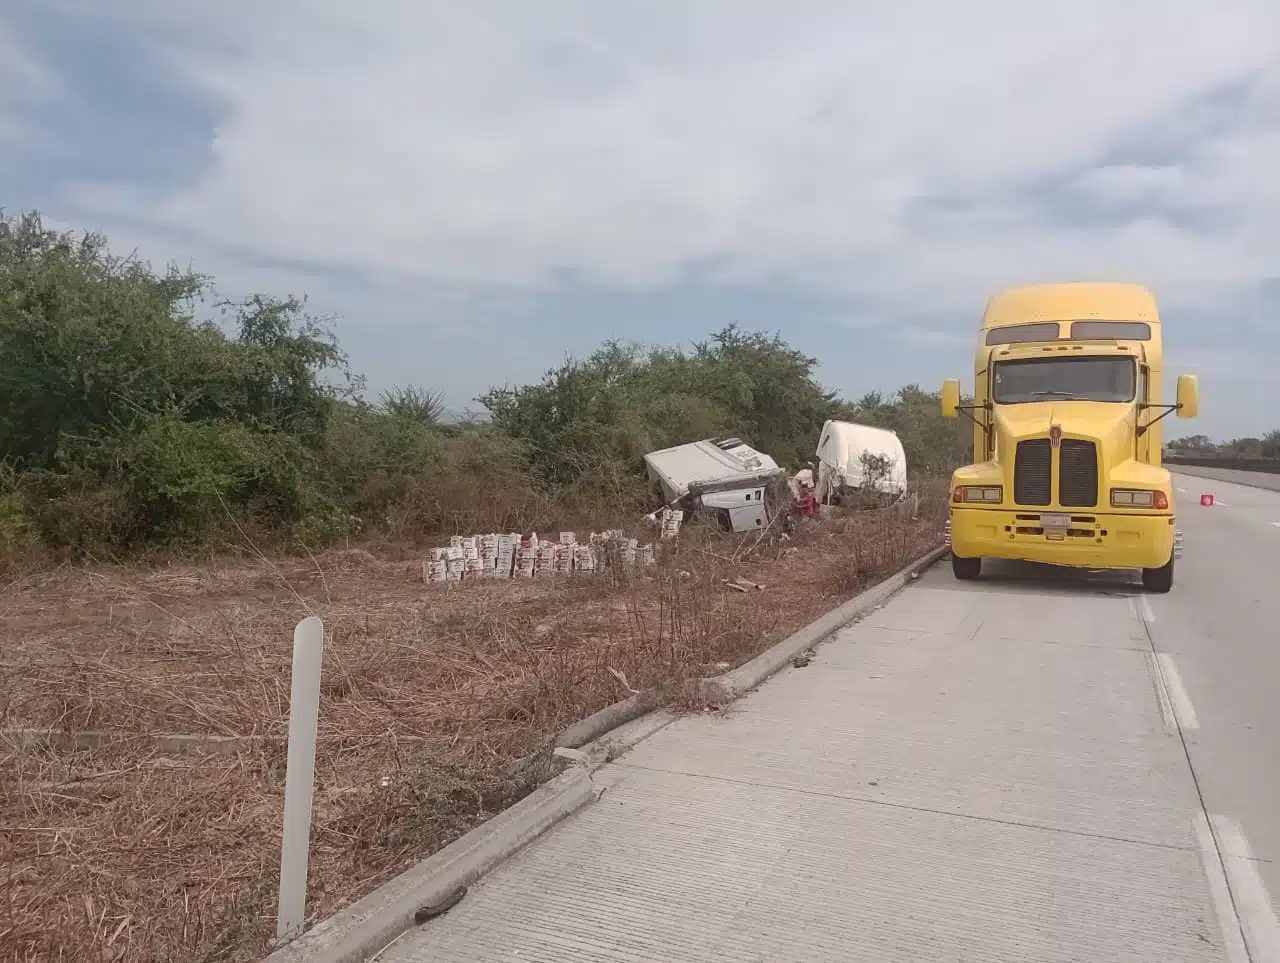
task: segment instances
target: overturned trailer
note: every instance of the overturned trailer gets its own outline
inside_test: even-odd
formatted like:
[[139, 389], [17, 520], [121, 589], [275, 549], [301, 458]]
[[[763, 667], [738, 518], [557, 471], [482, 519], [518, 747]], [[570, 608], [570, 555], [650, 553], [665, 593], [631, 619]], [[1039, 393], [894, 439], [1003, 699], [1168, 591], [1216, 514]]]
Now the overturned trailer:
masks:
[[698, 441], [652, 452], [643, 457], [649, 480], [659, 486], [665, 505], [689, 512], [713, 511], [727, 529], [739, 532], [763, 527], [768, 524], [771, 511], [769, 489], [786, 472], [771, 457], [752, 448], [736, 437]]

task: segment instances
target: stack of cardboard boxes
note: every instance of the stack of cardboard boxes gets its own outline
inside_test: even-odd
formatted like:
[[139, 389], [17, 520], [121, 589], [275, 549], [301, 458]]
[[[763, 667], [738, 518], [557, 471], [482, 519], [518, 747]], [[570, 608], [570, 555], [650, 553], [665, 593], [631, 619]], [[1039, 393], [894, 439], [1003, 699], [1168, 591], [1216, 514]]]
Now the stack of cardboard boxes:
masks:
[[[560, 532], [557, 541], [539, 537], [536, 532], [524, 537], [518, 534], [486, 534], [475, 536], [452, 536], [449, 546], [431, 549], [431, 556], [423, 565], [423, 580], [430, 582], [472, 580], [484, 578], [506, 579], [595, 574], [605, 567], [611, 558], [616, 558], [623, 567], [648, 566], [656, 563], [654, 546], [623, 537], [622, 531], [591, 533], [586, 543], [580, 543], [575, 532]], [[664, 537], [673, 524], [664, 520]], [[679, 529], [678, 519], [674, 524], [674, 531]]]

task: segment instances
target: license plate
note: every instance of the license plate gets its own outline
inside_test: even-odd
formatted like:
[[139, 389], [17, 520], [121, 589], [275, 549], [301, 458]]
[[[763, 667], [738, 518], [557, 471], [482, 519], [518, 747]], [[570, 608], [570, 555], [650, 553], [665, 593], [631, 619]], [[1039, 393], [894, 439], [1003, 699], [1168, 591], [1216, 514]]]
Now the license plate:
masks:
[[1052, 529], [1059, 530], [1065, 530], [1070, 528], [1071, 522], [1071, 515], [1062, 513], [1047, 513], [1040, 516], [1041, 527], [1047, 531]]

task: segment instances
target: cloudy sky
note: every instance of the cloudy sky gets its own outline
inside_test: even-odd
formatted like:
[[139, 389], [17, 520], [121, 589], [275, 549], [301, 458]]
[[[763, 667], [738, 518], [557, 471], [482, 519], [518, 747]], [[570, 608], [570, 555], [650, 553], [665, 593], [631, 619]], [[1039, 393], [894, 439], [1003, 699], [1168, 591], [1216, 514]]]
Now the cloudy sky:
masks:
[[671, 344], [701, 337], [731, 321], [780, 333], [821, 360], [823, 381], [849, 395], [965, 374], [984, 298], [997, 287], [1037, 280], [1138, 279], [1154, 287], [1164, 310], [1169, 371], [1201, 374], [1202, 419], [1178, 427], [1226, 437], [1275, 428], [1280, 382], [1280, 4], [1272, 0], [1130, 0], [1126, 3], [900, 0], [896, 6], [844, 0], [253, 0], [8, 0], [0, 9], [0, 203], [11, 212], [37, 207], [58, 224], [106, 231], [114, 246], [216, 275], [222, 294], [306, 292], [316, 312], [335, 315], [341, 339], [373, 390], [410, 382], [445, 391], [456, 410], [493, 382], [526, 379], [609, 336]]

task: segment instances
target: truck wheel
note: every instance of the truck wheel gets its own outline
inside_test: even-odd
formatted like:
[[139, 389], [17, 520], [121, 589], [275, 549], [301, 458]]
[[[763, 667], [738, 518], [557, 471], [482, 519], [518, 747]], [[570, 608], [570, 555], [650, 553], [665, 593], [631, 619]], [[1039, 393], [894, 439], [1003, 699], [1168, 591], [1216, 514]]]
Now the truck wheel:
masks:
[[1142, 570], [1142, 579], [1145, 590], [1155, 593], [1167, 593], [1172, 589], [1174, 572], [1174, 558], [1171, 554], [1169, 561], [1163, 566], [1156, 568], [1146, 568]]
[[961, 580], [970, 580], [978, 578], [981, 572], [982, 558], [966, 558], [957, 556], [953, 553], [951, 557], [954, 577]]

